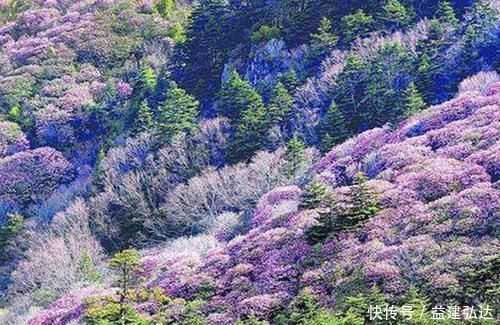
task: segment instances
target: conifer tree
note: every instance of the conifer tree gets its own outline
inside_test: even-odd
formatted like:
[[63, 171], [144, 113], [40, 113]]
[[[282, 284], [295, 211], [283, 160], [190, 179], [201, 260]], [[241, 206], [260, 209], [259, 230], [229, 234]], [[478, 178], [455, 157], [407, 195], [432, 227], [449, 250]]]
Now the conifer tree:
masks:
[[449, 1], [443, 1], [439, 3], [437, 15], [438, 15], [438, 19], [441, 23], [446, 24], [447, 24], [452, 27], [455, 28], [459, 26], [459, 21], [451, 4]]
[[139, 265], [138, 252], [133, 249], [127, 249], [116, 254], [110, 261], [111, 267], [115, 269], [119, 274], [118, 283], [120, 287], [118, 292], [119, 300], [119, 309], [120, 320], [122, 321], [126, 318], [127, 308], [127, 301], [134, 283], [132, 273], [137, 267]]
[[159, 0], [156, 5], [155, 8], [159, 14], [166, 18], [170, 17], [170, 16], [173, 12], [175, 8], [175, 0]]
[[9, 257], [5, 255], [9, 255], [7, 252], [9, 247], [12, 243], [11, 241], [14, 236], [21, 230], [24, 224], [24, 218], [21, 214], [17, 213], [11, 213], [7, 215], [7, 222], [0, 227], [0, 261], [4, 259]]
[[328, 201], [330, 192], [328, 186], [322, 183], [316, 179], [313, 179], [307, 186], [302, 195], [301, 199], [300, 208], [303, 209], [315, 209], [319, 207], [323, 202]]
[[293, 177], [296, 173], [300, 167], [305, 161], [304, 153], [306, 148], [306, 146], [299, 138], [298, 134], [296, 133], [287, 144], [284, 156], [286, 163], [284, 167], [284, 174], [288, 177]]
[[380, 211], [381, 207], [375, 193], [368, 187], [366, 183], [368, 179], [366, 177], [362, 172], [355, 175], [352, 202], [353, 206], [348, 212], [344, 214], [341, 225], [340, 226], [342, 230], [346, 230], [348, 231], [357, 229], [361, 225], [368, 219]]
[[142, 66], [140, 72], [140, 89], [144, 97], [148, 97], [153, 95], [155, 92], [157, 82], [157, 78], [154, 71], [148, 63], [144, 62], [143, 61]]
[[236, 132], [229, 146], [229, 160], [232, 162], [245, 161], [250, 159], [253, 153], [263, 148], [266, 135], [269, 125], [261, 100], [259, 103], [250, 104], [248, 108], [243, 111], [236, 127]]
[[282, 83], [278, 82], [274, 89], [273, 96], [269, 102], [267, 109], [267, 113], [270, 125], [283, 125], [287, 121], [292, 109], [293, 102], [294, 102], [293, 98]]
[[202, 100], [215, 94], [220, 87], [220, 76], [223, 70], [223, 67], [227, 60], [228, 51], [235, 43], [238, 39], [237, 34], [228, 32], [236, 27], [230, 24], [229, 15], [229, 5], [227, 0], [203, 0], [198, 2], [194, 5], [187, 31], [187, 39], [183, 47], [183, 52], [185, 56], [185, 66], [183, 69], [183, 81], [182, 86], [190, 92]]
[[388, 0], [386, 4], [382, 8], [383, 12], [381, 18], [382, 21], [387, 25], [393, 28], [403, 28], [407, 26], [410, 22], [411, 16], [407, 9], [400, 1], [396, 0]]
[[311, 35], [311, 48], [313, 52], [315, 57], [321, 57], [331, 52], [333, 48], [337, 45], [339, 39], [332, 31], [332, 23], [328, 18], [324, 17], [321, 21], [317, 31]]
[[217, 111], [219, 115], [225, 116], [232, 120], [232, 124], [237, 124], [243, 111], [252, 111], [250, 110], [258, 111], [263, 105], [262, 98], [249, 83], [242, 79], [237, 72], [233, 70], [230, 73], [229, 78], [223, 86], [219, 95], [220, 102], [217, 107]]
[[136, 124], [138, 129], [141, 131], [145, 131], [150, 129], [153, 125], [153, 117], [154, 119], [153, 113], [150, 108], [146, 100], [143, 100], [140, 105], [139, 107]]
[[332, 103], [328, 109], [325, 116], [319, 124], [318, 127], [319, 128], [318, 132], [321, 142], [321, 148], [323, 152], [325, 152], [331, 149], [333, 145], [337, 144], [346, 139], [348, 135], [348, 132], [346, 127], [346, 123], [343, 115], [336, 104]]
[[79, 270], [82, 275], [84, 281], [86, 281], [90, 283], [100, 283], [102, 280], [101, 274], [100, 274], [87, 251], [85, 251], [82, 256], [79, 263]]
[[363, 10], [359, 9], [355, 13], [342, 17], [343, 28], [342, 29], [344, 38], [343, 43], [348, 44], [358, 37], [366, 35], [370, 30], [373, 23], [373, 19], [372, 16], [366, 14]]
[[400, 120], [406, 118], [420, 111], [426, 107], [426, 104], [421, 94], [416, 86], [414, 82], [410, 82], [407, 88], [404, 93], [403, 113], [402, 111]]
[[175, 82], [171, 82], [165, 95], [165, 102], [159, 107], [158, 114], [157, 134], [162, 138], [168, 141], [171, 137], [180, 132], [184, 132], [188, 133], [194, 130], [196, 127], [195, 121], [198, 115], [199, 102], [184, 90], [178, 87]]

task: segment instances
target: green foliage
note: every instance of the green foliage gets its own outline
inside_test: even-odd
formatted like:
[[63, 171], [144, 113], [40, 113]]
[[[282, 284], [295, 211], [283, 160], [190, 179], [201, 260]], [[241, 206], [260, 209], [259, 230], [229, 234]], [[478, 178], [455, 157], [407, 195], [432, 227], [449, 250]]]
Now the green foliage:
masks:
[[197, 128], [195, 123], [198, 116], [199, 102], [194, 97], [190, 95], [184, 90], [177, 86], [176, 82], [170, 82], [168, 89], [165, 95], [165, 100], [158, 110], [158, 123], [156, 126], [156, 132], [162, 143], [169, 141], [176, 133], [185, 132], [189, 134]]
[[110, 266], [119, 273], [118, 283], [120, 287], [118, 294], [119, 299], [117, 303], [118, 306], [113, 306], [113, 304], [108, 304], [107, 308], [111, 308], [113, 312], [118, 312], [118, 318], [122, 324], [128, 324], [127, 319], [131, 316], [135, 316], [128, 304], [128, 299], [132, 292], [131, 293], [134, 283], [134, 279], [132, 273], [139, 265], [138, 252], [133, 249], [128, 249], [120, 252], [113, 256], [110, 261]]
[[17, 122], [21, 122], [22, 114], [22, 110], [20, 105], [18, 104], [14, 104], [9, 110], [7, 113], [7, 117], [10, 121]]
[[367, 179], [362, 173], [358, 173], [355, 177], [351, 195], [352, 201], [352, 207], [345, 209], [340, 209], [332, 196], [326, 196], [327, 200], [325, 198], [324, 190], [317, 186], [312, 193], [316, 192], [316, 195], [309, 194], [309, 196], [316, 199], [308, 199], [314, 206], [318, 206], [320, 201], [324, 203], [324, 208], [318, 211], [317, 224], [309, 228], [306, 235], [308, 240], [311, 244], [322, 242], [327, 238], [341, 231], [354, 231], [360, 228], [364, 222], [373, 216], [381, 210], [381, 206], [375, 193], [366, 185]]
[[262, 98], [249, 83], [242, 79], [235, 70], [231, 71], [227, 82], [223, 85], [219, 95], [219, 102], [216, 108], [219, 115], [226, 116], [231, 120], [233, 124], [238, 122], [243, 111], [253, 110], [256, 111], [263, 106]]
[[332, 28], [332, 23], [328, 18], [324, 17], [321, 21], [317, 31], [311, 35], [311, 49], [313, 52], [315, 57], [321, 57], [330, 53], [337, 44], [339, 39], [338, 36], [333, 33]]
[[381, 20], [387, 25], [396, 28], [404, 28], [408, 26], [412, 18], [406, 7], [398, 0], [388, 0], [386, 4], [382, 8], [383, 12], [381, 16]]
[[278, 82], [274, 90], [273, 95], [269, 102], [267, 106], [267, 114], [270, 125], [282, 125], [288, 121], [292, 110], [292, 106], [294, 102], [293, 97], [289, 93], [284, 85], [280, 82]]
[[274, 38], [278, 38], [280, 34], [280, 29], [274, 26], [262, 25], [258, 30], [252, 33], [251, 38], [252, 42], [256, 43], [269, 41], [270, 40]]
[[201, 308], [205, 302], [202, 300], [195, 300], [187, 303], [184, 310], [184, 319], [178, 322], [179, 325], [203, 325], [207, 323], [207, 322], [203, 315]]
[[309, 324], [318, 316], [319, 310], [316, 308], [314, 300], [310, 293], [306, 290], [302, 290], [295, 300], [290, 304], [289, 311], [288, 320], [288, 324], [292, 325], [305, 325]]
[[420, 111], [426, 107], [426, 104], [422, 96], [414, 82], [410, 82], [407, 88], [404, 93], [403, 112], [400, 113], [400, 119], [406, 118]]
[[376, 324], [378, 322], [370, 322], [369, 315], [368, 311], [370, 306], [385, 306], [389, 304], [382, 293], [381, 293], [379, 287], [374, 286], [366, 293], [360, 293], [355, 296], [350, 296], [346, 298], [343, 308], [345, 311], [345, 315], [344, 317], [348, 319], [354, 324], [374, 323]]
[[338, 108], [338, 106], [333, 102], [328, 109], [325, 116], [318, 125], [318, 134], [321, 140], [321, 148], [323, 152], [327, 152], [327, 151], [332, 149], [332, 146], [341, 142], [345, 140], [348, 136], [348, 131], [346, 127], [346, 122], [342, 113]]
[[83, 277], [83, 281], [90, 283], [100, 283], [102, 282], [102, 278], [101, 274], [100, 274], [87, 251], [85, 251], [80, 259], [79, 264], [79, 270]]
[[469, 304], [474, 303], [478, 301], [484, 304], [490, 304], [490, 306], [500, 306], [500, 278], [498, 270], [500, 269], [500, 255], [497, 256], [487, 263], [478, 267], [472, 272], [466, 275], [463, 280], [464, 284], [463, 296], [464, 303]]
[[381, 210], [381, 207], [376, 194], [373, 190], [370, 189], [366, 183], [368, 179], [361, 173], [355, 174], [353, 193], [353, 206], [347, 213], [343, 221], [342, 230], [351, 230], [356, 229], [366, 220], [373, 216]]
[[253, 153], [263, 148], [269, 126], [268, 119], [259, 95], [257, 102], [253, 103], [248, 103], [249, 107], [242, 112], [236, 128], [236, 132], [229, 146], [229, 160], [233, 162], [241, 161], [250, 159]]
[[133, 308], [127, 305], [123, 306], [112, 297], [105, 297], [107, 298], [89, 299], [86, 303], [87, 307], [85, 311], [84, 318], [85, 324], [92, 325], [109, 325], [113, 324], [130, 325], [146, 325], [150, 323], [141, 317]]
[[143, 62], [141, 67], [139, 79], [139, 88], [142, 93], [144, 97], [152, 96], [155, 92], [156, 87], [157, 83], [157, 78], [154, 71], [151, 67], [150, 65], [145, 62]]
[[311, 294], [304, 288], [300, 293], [291, 303], [286, 310], [285, 310], [277, 316], [274, 323], [277, 325], [359, 325], [365, 324], [363, 314], [361, 316], [349, 311], [343, 316], [336, 315], [331, 311], [317, 306]]
[[6, 258], [7, 252], [12, 240], [15, 236], [18, 233], [22, 230], [24, 223], [24, 218], [21, 214], [17, 213], [7, 214], [7, 220], [5, 224], [0, 227], [0, 260]]
[[390, 42], [381, 46], [375, 56], [367, 62], [363, 62], [358, 56], [349, 56], [345, 70], [339, 75], [338, 92], [335, 100], [346, 121], [349, 133], [356, 133], [364, 130], [383, 125], [388, 122], [395, 123], [399, 118], [404, 99], [404, 88], [402, 81], [409, 79], [413, 68], [412, 61], [412, 53], [399, 42]]
[[154, 7], [157, 12], [162, 16], [166, 18], [170, 17], [173, 12], [174, 12], [175, 6], [175, 0], [157, 0], [155, 5]]
[[359, 9], [353, 14], [344, 16], [341, 20], [343, 24], [343, 28], [342, 28], [344, 39], [344, 43], [348, 44], [354, 40], [358, 37], [362, 37], [366, 35], [372, 28], [373, 20], [372, 16], [366, 14], [363, 10]]
[[329, 187], [316, 179], [313, 179], [307, 186], [304, 191], [301, 198], [300, 209], [315, 209], [320, 207], [324, 203], [329, 201], [331, 197]]
[[154, 117], [153, 113], [148, 104], [146, 100], [143, 100], [140, 105], [138, 111], [136, 123], [138, 130], [143, 131], [150, 130], [154, 123], [154, 120], [153, 122]]
[[459, 26], [459, 21], [454, 10], [449, 1], [443, 1], [439, 3], [437, 14], [438, 18], [439, 21], [452, 27], [455, 28]]
[[220, 77], [228, 57], [229, 50], [237, 43], [238, 39], [234, 33], [229, 32], [235, 29], [229, 18], [229, 6], [226, 0], [207, 0], [197, 2], [194, 6], [187, 31], [187, 39], [182, 48], [182, 52], [185, 64], [183, 68], [184, 74], [182, 86], [199, 98], [204, 99], [213, 96], [218, 90], [220, 86]]
[[286, 162], [283, 173], [289, 178], [293, 177], [300, 168], [300, 167], [306, 160], [305, 155], [304, 157], [306, 147], [305, 143], [300, 140], [297, 132], [287, 144], [284, 156]]
[[185, 43], [187, 39], [186, 31], [183, 25], [182, 25], [178, 23], [172, 25], [168, 32], [168, 36], [172, 38], [177, 45], [181, 45]]

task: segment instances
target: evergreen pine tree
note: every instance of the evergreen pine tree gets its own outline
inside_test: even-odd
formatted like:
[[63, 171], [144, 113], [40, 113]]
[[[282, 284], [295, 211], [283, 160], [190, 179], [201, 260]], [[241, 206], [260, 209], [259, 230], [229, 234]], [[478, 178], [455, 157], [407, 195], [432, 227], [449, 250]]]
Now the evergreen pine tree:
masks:
[[165, 102], [159, 107], [158, 114], [157, 135], [167, 141], [176, 134], [180, 132], [190, 132], [196, 128], [195, 121], [198, 115], [199, 102], [195, 98], [188, 94], [183, 89], [179, 88], [175, 82], [171, 82], [165, 96]]
[[118, 292], [119, 302], [119, 317], [123, 324], [127, 316], [127, 302], [134, 284], [134, 280], [132, 274], [139, 264], [138, 253], [135, 249], [129, 249], [118, 253], [110, 260], [111, 267], [115, 269], [119, 274], [118, 283], [120, 288]]
[[416, 86], [414, 82], [410, 82], [407, 88], [404, 93], [404, 98], [403, 109], [400, 120], [406, 118], [420, 111], [426, 107], [426, 103], [423, 99], [423, 97]]
[[321, 141], [321, 148], [323, 152], [330, 150], [332, 146], [341, 142], [347, 138], [348, 134], [344, 117], [342, 113], [338, 108], [338, 106], [333, 102], [328, 109], [325, 116], [321, 121], [318, 126], [318, 134]]
[[388, 0], [386, 4], [382, 8], [383, 12], [381, 18], [382, 21], [388, 26], [392, 28], [405, 28], [409, 24], [411, 20], [411, 16], [407, 9], [400, 1], [396, 0]]
[[321, 21], [317, 31], [311, 35], [311, 49], [315, 57], [321, 57], [330, 53], [337, 44], [339, 39], [332, 31], [332, 23], [328, 18], [324, 17]]
[[365, 14], [364, 10], [358, 9], [355, 13], [342, 17], [342, 21], [343, 25], [342, 31], [344, 39], [343, 42], [346, 46], [358, 37], [362, 37], [366, 35], [371, 29], [373, 22], [372, 16]]
[[140, 71], [140, 83], [139, 87], [144, 97], [148, 97], [154, 95], [156, 87], [157, 82], [157, 78], [154, 71], [151, 67], [150, 65], [145, 62], [143, 62]]
[[456, 29], [459, 25], [459, 21], [451, 4], [449, 1], [443, 1], [439, 3], [437, 15], [440, 22], [444, 24], [448, 24], [450, 26]]
[[241, 116], [236, 127], [236, 132], [229, 146], [229, 160], [232, 162], [245, 161], [250, 159], [255, 152], [263, 148], [267, 130], [269, 127], [267, 118], [261, 100], [257, 103], [253, 104], [249, 104], [249, 107], [241, 113]]
[[143, 100], [140, 105], [139, 107], [136, 124], [139, 131], [145, 131], [150, 129], [153, 125], [153, 113], [150, 108], [146, 100]]
[[301, 198], [300, 209], [315, 209], [321, 206], [322, 203], [329, 200], [330, 192], [328, 186], [320, 182], [316, 179], [313, 179], [307, 186], [302, 194]]
[[102, 280], [101, 274], [100, 274], [87, 251], [85, 251], [82, 256], [79, 263], [79, 270], [83, 278], [83, 281], [85, 281], [89, 283], [100, 283]]
[[170, 17], [173, 12], [175, 8], [175, 0], [158, 0], [155, 6], [156, 11], [161, 15], [166, 18]]
[[11, 213], [7, 215], [7, 220], [5, 224], [0, 227], [0, 261], [8, 258], [8, 250], [12, 243], [11, 241], [16, 234], [21, 230], [24, 224], [24, 218], [21, 214], [17, 213]]
[[284, 85], [280, 82], [278, 82], [274, 89], [273, 96], [269, 102], [267, 109], [267, 113], [270, 125], [279, 125], [281, 126], [287, 121], [292, 109], [293, 102], [293, 98], [288, 92]]
[[233, 124], [237, 124], [243, 111], [250, 110], [258, 111], [263, 105], [262, 98], [249, 83], [242, 79], [237, 72], [233, 70], [230, 73], [229, 78], [225, 84], [222, 87], [219, 97], [220, 101], [217, 107], [218, 114], [229, 118]]
[[287, 144], [284, 156], [286, 163], [284, 167], [284, 174], [290, 178], [294, 176], [299, 169], [301, 165], [305, 162], [304, 151], [305, 153], [306, 146], [299, 138], [298, 134], [294, 134], [292, 138]]
[[299, 79], [295, 70], [291, 70], [280, 76], [279, 80], [282, 83], [289, 93], [293, 92], [300, 84], [300, 83]]
[[442, 23], [436, 19], [431, 19], [430, 25], [427, 39], [418, 42], [417, 47], [418, 58], [417, 59], [417, 82], [418, 88], [424, 90], [423, 95], [425, 102], [433, 104], [445, 99], [447, 95], [445, 94], [444, 86], [439, 80], [441, 75], [447, 75], [442, 69], [442, 53], [447, 45], [444, 39], [444, 28]]
[[367, 179], [362, 172], [355, 175], [352, 201], [353, 207], [348, 212], [343, 215], [342, 222], [340, 229], [349, 231], [357, 229], [368, 219], [373, 216], [381, 210], [380, 204], [374, 192], [366, 185]]
[[227, 0], [203, 0], [198, 2], [194, 5], [187, 30], [187, 39], [183, 47], [183, 52], [185, 59], [183, 69], [183, 81], [182, 86], [197, 97], [203, 100], [207, 99], [215, 94], [220, 87], [220, 77], [222, 73], [224, 65], [227, 62], [228, 52], [239, 39], [237, 33], [228, 32], [235, 28], [229, 18], [229, 5]]

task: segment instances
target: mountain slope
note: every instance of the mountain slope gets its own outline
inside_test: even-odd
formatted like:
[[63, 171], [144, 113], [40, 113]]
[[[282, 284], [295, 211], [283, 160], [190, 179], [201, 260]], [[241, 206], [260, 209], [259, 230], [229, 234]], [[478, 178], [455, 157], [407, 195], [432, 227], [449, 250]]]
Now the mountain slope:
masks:
[[[500, 244], [498, 240], [500, 208], [499, 176], [500, 156], [500, 83], [494, 83], [485, 88], [483, 82], [494, 77], [479, 77], [462, 82], [462, 92], [456, 99], [428, 109], [404, 122], [394, 129], [381, 128], [368, 131], [332, 149], [315, 167], [315, 179], [329, 188], [325, 191], [311, 191], [311, 186], [303, 190], [295, 186], [276, 188], [262, 197], [252, 218], [250, 231], [227, 242], [223, 241], [203, 249], [196, 237], [185, 240], [186, 250], [174, 245], [142, 252], [137, 290], [146, 289], [159, 295], [134, 296], [129, 303], [145, 319], [162, 319], [168, 322], [188, 322], [195, 307], [196, 313], [207, 324], [227, 324], [250, 319], [279, 322], [279, 315], [290, 315], [305, 292], [322, 307], [349, 317], [349, 297], [361, 293], [369, 295], [371, 286], [376, 286], [388, 303], [397, 302], [416, 286], [432, 303], [455, 304], [493, 303], [494, 296], [476, 282], [474, 274], [479, 268], [494, 263]], [[63, 324], [89, 314], [89, 303], [85, 298], [97, 294], [89, 290], [68, 295], [31, 320], [30, 324]], [[379, 207], [352, 227], [345, 227], [356, 209], [372, 205]], [[173, 299], [161, 300], [162, 293]], [[475, 288], [473, 297], [466, 288]], [[224, 239], [224, 233], [218, 232], [218, 238]], [[362, 193], [365, 202], [358, 201]], [[491, 280], [483, 278], [483, 284]]]

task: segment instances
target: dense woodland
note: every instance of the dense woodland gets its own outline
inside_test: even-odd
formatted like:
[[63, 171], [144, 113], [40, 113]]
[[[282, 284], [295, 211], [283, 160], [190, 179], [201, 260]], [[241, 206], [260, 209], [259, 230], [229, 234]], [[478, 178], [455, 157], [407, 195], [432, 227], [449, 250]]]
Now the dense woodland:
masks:
[[[0, 0], [0, 324], [194, 324], [280, 325], [401, 324], [494, 324], [499, 306], [500, 220], [500, 8], [496, 0], [254, 0]], [[470, 320], [463, 315], [436, 323], [429, 305], [491, 307], [494, 320]], [[367, 312], [370, 305], [412, 305], [415, 310], [411, 321], [399, 315], [387, 322], [371, 321]]]

